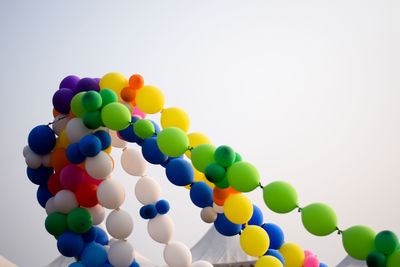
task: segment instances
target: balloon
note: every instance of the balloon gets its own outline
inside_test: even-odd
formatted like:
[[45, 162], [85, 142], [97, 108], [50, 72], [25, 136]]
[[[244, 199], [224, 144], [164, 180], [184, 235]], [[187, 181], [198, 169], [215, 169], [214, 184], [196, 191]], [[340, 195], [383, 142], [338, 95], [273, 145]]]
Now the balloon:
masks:
[[358, 225], [349, 228], [342, 232], [342, 242], [345, 249], [348, 254], [352, 257], [359, 260], [365, 260], [370, 252], [376, 250], [374, 241], [377, 234], [370, 228], [365, 226]]
[[147, 228], [148, 232], [152, 239], [156, 241], [157, 242], [164, 244], [168, 244], [170, 241], [174, 233], [174, 224], [170, 217], [167, 215], [158, 215], [154, 218], [149, 220], [148, 223]]
[[56, 208], [54, 206], [54, 197], [51, 197], [51, 199], [50, 197], [46, 203], [45, 208], [47, 215], [49, 215], [54, 212], [56, 212]]
[[84, 233], [88, 231], [92, 226], [93, 220], [91, 215], [88, 210], [87, 210], [83, 208], [74, 208], [67, 216], [67, 220], [68, 228], [72, 231], [76, 233]]
[[171, 127], [163, 130], [157, 135], [157, 144], [161, 152], [166, 155], [170, 157], [178, 157], [184, 154], [188, 149], [189, 145], [189, 141], [187, 135], [180, 129], [175, 127]]
[[271, 223], [261, 225], [261, 226], [267, 233], [270, 239], [270, 249], [274, 249], [276, 250], [280, 248], [283, 245], [284, 241], [284, 234], [280, 227], [277, 225]]
[[99, 154], [94, 157], [88, 157], [85, 162], [85, 168], [88, 174], [92, 177], [96, 179], [102, 180], [109, 176], [112, 171], [113, 167], [113, 163], [111, 157], [105, 152], [101, 151]]
[[186, 112], [179, 108], [173, 107], [162, 110], [161, 117], [161, 125], [163, 129], [165, 129], [169, 127], [175, 127], [180, 129], [186, 133], [187, 133], [188, 130], [190, 125], [190, 121], [188, 116]]
[[206, 261], [195, 261], [197, 262], [193, 262], [191, 266], [192, 267], [212, 267], [214, 266], [210, 263]]
[[48, 167], [52, 167], [51, 164], [51, 153], [49, 153], [45, 155], [41, 155], [43, 156], [41, 157], [43, 166]]
[[103, 130], [99, 130], [94, 133], [94, 135], [100, 140], [101, 144], [101, 150], [104, 150], [110, 147], [111, 143], [111, 139], [110, 135], [107, 131]]
[[242, 194], [231, 194], [226, 200], [224, 204], [224, 213], [228, 219], [232, 222], [236, 224], [242, 224], [247, 223], [250, 219], [252, 215], [253, 211], [253, 206], [249, 198]]
[[52, 100], [53, 105], [56, 110], [62, 114], [68, 114], [70, 110], [70, 104], [74, 94], [72, 90], [67, 88], [61, 88], [54, 93]]
[[218, 205], [219, 205], [223, 206], [226, 199], [230, 194], [229, 188], [223, 189], [216, 187], [213, 190], [213, 201]]
[[321, 203], [313, 203], [301, 209], [302, 222], [307, 231], [314, 235], [321, 236], [325, 236], [330, 234], [337, 229], [337, 218], [335, 212], [328, 205]]
[[179, 242], [172, 242], [168, 244], [167, 244], [164, 249], [164, 259], [166, 263], [170, 266], [179, 267], [188, 267], [191, 265], [192, 259], [192, 255], [189, 249], [183, 243]]
[[45, 185], [42, 185], [38, 187], [37, 194], [37, 199], [40, 205], [44, 208], [45, 208], [47, 201], [53, 196], [48, 189], [49, 188]]
[[115, 210], [111, 212], [108, 216], [106, 220], [106, 225], [108, 233], [113, 237], [117, 239], [126, 239], [132, 233], [133, 229], [133, 221], [129, 213], [125, 211], [120, 209], [121, 210]]
[[101, 95], [102, 99], [102, 108], [108, 105], [108, 104], [118, 102], [118, 96], [113, 90], [109, 89], [103, 89], [98, 93]]
[[123, 150], [121, 158], [121, 164], [124, 171], [133, 176], [143, 176], [145, 173], [147, 168], [147, 164], [141, 153], [139, 149], [133, 148], [127, 148]]
[[329, 266], [323, 263], [321, 261], [319, 267], [327, 267]]
[[265, 252], [265, 256], [270, 255], [268, 256], [272, 256], [276, 258], [281, 262], [284, 267], [285, 264], [284, 259], [282, 255], [278, 250], [272, 249], [268, 249], [266, 253]]
[[205, 170], [208, 165], [212, 163], [215, 163], [214, 154], [216, 149], [214, 145], [208, 144], [201, 144], [197, 146], [191, 151], [191, 159], [194, 166], [197, 170], [204, 173]]
[[223, 206], [220, 206], [215, 203], [213, 203], [213, 208], [217, 213], [221, 214], [222, 213], [223, 214], [224, 213], [223, 208]]
[[95, 240], [97, 232], [96, 231], [94, 227], [91, 227], [88, 231], [82, 234], [82, 236], [84, 240], [85, 243], [92, 242]]
[[85, 161], [86, 157], [86, 156], [82, 154], [79, 147], [79, 143], [74, 143], [70, 145], [69, 145], [66, 151], [67, 160], [74, 164], [79, 164]]
[[170, 209], [170, 205], [169, 205], [168, 201], [164, 200], [159, 200], [158, 202], [157, 200], [156, 206], [155, 204], [157, 211], [157, 213], [162, 215], [167, 213], [169, 210]]
[[133, 101], [135, 99], [136, 95], [136, 91], [133, 89], [129, 87], [126, 87], [122, 89], [121, 93], [121, 97], [124, 101], [129, 102]]
[[219, 146], [216, 150], [214, 156], [216, 162], [220, 165], [224, 167], [228, 167], [232, 165], [234, 163], [236, 156], [235, 152], [231, 147], [223, 145], [224, 146]]
[[144, 119], [146, 117], [146, 113], [142, 112], [137, 106], [134, 106], [133, 110], [132, 115], [137, 116], [140, 118]]
[[58, 135], [65, 129], [67, 122], [68, 124], [69, 118], [62, 115], [57, 115], [59, 116], [56, 116], [53, 122], [52, 127], [53, 131]]
[[60, 236], [57, 241], [57, 247], [59, 251], [63, 256], [68, 257], [78, 257], [83, 249], [84, 245], [84, 242], [82, 236], [78, 234], [68, 231], [60, 235]]
[[76, 94], [82, 92], [88, 92], [86, 91], [93, 92], [98, 92], [100, 89], [98, 83], [95, 79], [89, 78], [86, 77], [79, 80], [74, 89], [74, 93]]
[[304, 261], [304, 267], [319, 267], [320, 263], [319, 265], [319, 260], [314, 256], [310, 256], [312, 255], [308, 256], [307, 256]]
[[102, 107], [102, 98], [100, 94], [98, 92], [94, 91], [88, 91], [83, 95], [81, 100], [82, 102], [82, 104], [86, 111], [96, 111]]
[[97, 198], [100, 204], [106, 208], [111, 209], [116, 209], [120, 207], [124, 201], [125, 199], [125, 194], [123, 186], [116, 180], [114, 179], [107, 179], [102, 182], [99, 186], [97, 190]]
[[132, 262], [134, 258], [134, 251], [132, 246], [129, 242], [121, 240], [118, 240], [111, 244], [108, 253], [108, 258], [111, 264], [115, 267], [124, 267], [129, 266]]
[[147, 176], [143, 176], [145, 177], [140, 178], [136, 184], [135, 187], [135, 195], [138, 201], [143, 205], [154, 204], [160, 199], [161, 194], [161, 190], [160, 186], [154, 179]]
[[[74, 262], [69, 265], [67, 266], [70, 267], [85, 267], [85, 265], [84, 265], [80, 262]], [[104, 267], [104, 265], [101, 265], [101, 267]]]
[[96, 242], [102, 245], [108, 245], [109, 243], [109, 241], [107, 233], [99, 227], [93, 227], [96, 231], [96, 235], [95, 242]]
[[78, 76], [72, 75], [68, 75], [70, 76], [66, 76], [61, 82], [59, 86], [59, 89], [64, 88], [74, 89], [77, 83], [78, 83], [80, 79]]
[[305, 259], [305, 256], [303, 251], [301, 247], [296, 244], [292, 243], [284, 243], [279, 250], [279, 251], [282, 255], [284, 258], [285, 263], [285, 267], [302, 267]]
[[387, 262], [386, 266], [389, 267], [395, 267], [400, 266], [400, 250], [396, 250], [396, 251], [392, 253], [392, 254], [387, 257]]
[[99, 85], [101, 90], [106, 89], [111, 89], [119, 96], [122, 89], [129, 86], [129, 84], [127, 80], [122, 74], [114, 72], [112, 72], [104, 75], [101, 79], [99, 83]]
[[105, 126], [113, 130], [118, 131], [122, 130], [129, 126], [129, 125], [131, 121], [131, 114], [128, 108], [122, 104], [120, 103], [115, 102], [109, 104], [102, 108], [101, 113], [101, 118]]
[[233, 236], [238, 234], [241, 230], [241, 225], [232, 223], [231, 221], [227, 219], [224, 213], [218, 213], [218, 215], [216, 221], [215, 220], [214, 225], [217, 231], [221, 234], [225, 236]]
[[62, 169], [66, 166], [72, 163], [68, 160], [66, 153], [66, 150], [63, 148], [57, 148], [59, 149], [55, 149], [51, 154], [51, 159], [50, 157], [51, 164], [55, 171], [57, 173], [61, 172]]
[[135, 132], [134, 131], [134, 125], [139, 119], [138, 117], [134, 116], [132, 116], [131, 119], [131, 125], [130, 125], [126, 128], [118, 132], [120, 138], [121, 138], [126, 141], [130, 142], [134, 142], [138, 143], [138, 144], [143, 142], [143, 139], [137, 136]]
[[[64, 148], [66, 149], [71, 143], [72, 142], [68, 139], [66, 131], [67, 130], [67, 126], [60, 134], [58, 138], [56, 140], [56, 146], [54, 147], [55, 149], [60, 148]], [[68, 125], [68, 124], [70, 121], [66, 124]]]
[[78, 203], [73, 192], [70, 191], [65, 189], [58, 192], [54, 197], [54, 205], [57, 211], [61, 212], [65, 214], [69, 213], [69, 212], [78, 207]]
[[[103, 207], [99, 204], [98, 204], [94, 206], [89, 208], [85, 207], [90, 213], [92, 215], [93, 221], [93, 225], [97, 225], [103, 222], [103, 221], [105, 217], [105, 211]], [[97, 200], [97, 197], [96, 198]]]
[[141, 89], [137, 91], [135, 100], [137, 105], [140, 110], [148, 114], [154, 114], [159, 112], [163, 109], [164, 105], [165, 99], [163, 94], [157, 87], [149, 85], [145, 85]]
[[80, 118], [73, 118], [67, 123], [66, 130], [66, 134], [70, 142], [74, 143], [78, 143], [84, 136], [91, 134], [92, 131], [86, 127], [85, 126]]
[[98, 110], [95, 111], [87, 112], [83, 115], [82, 120], [82, 121], [85, 126], [86, 127], [90, 129], [96, 129], [100, 127], [104, 124], [101, 117], [101, 112]]
[[208, 206], [212, 206], [213, 202], [213, 193], [211, 188], [203, 181], [201, 181], [193, 183], [190, 189], [190, 197], [193, 203], [198, 207], [203, 208]]
[[144, 119], [140, 119], [134, 123], [134, 131], [137, 136], [144, 139], [153, 136], [155, 132], [155, 128], [153, 124], [150, 120]]
[[375, 241], [375, 245], [378, 251], [382, 252], [387, 255], [391, 254], [395, 251], [399, 244], [399, 242], [398, 238], [395, 233], [387, 230], [386, 231], [382, 231], [376, 235]]
[[52, 175], [54, 171], [53, 168], [49, 168], [42, 166], [38, 167], [40, 168], [34, 169], [27, 167], [27, 175], [30, 181], [35, 184], [40, 185], [47, 185], [47, 181], [48, 181], [50, 176]]
[[240, 243], [241, 247], [245, 253], [251, 256], [258, 257], [264, 255], [268, 249], [269, 245], [269, 239], [268, 235], [261, 227], [254, 225], [248, 225], [242, 232], [240, 236]]
[[[118, 137], [118, 135], [116, 131], [114, 131], [110, 130], [111, 145], [114, 147], [121, 148], [122, 148], [126, 147], [127, 143], [126, 141]], [[131, 127], [127, 127], [127, 129], [129, 128]]]
[[157, 215], [157, 211], [156, 206], [152, 204], [149, 204], [142, 207], [139, 212], [141, 217], [144, 219], [152, 219], [156, 217]]
[[39, 155], [35, 153], [31, 150], [29, 148], [29, 150], [26, 156], [25, 157], [25, 161], [28, 166], [32, 169], [36, 169], [40, 167], [42, 164], [42, 159], [41, 155]]
[[[189, 146], [193, 148], [196, 148], [198, 145], [203, 144], [211, 144], [211, 142], [208, 138], [208, 137], [201, 133], [191, 133], [187, 135], [189, 139]], [[189, 158], [191, 158], [191, 152], [189, 149], [186, 153], [185, 151], [186, 156]]]
[[206, 168], [204, 173], [206, 177], [209, 181], [213, 183], [217, 183], [221, 182], [224, 178], [226, 174], [225, 168], [220, 165], [216, 163], [210, 163]]
[[161, 152], [158, 147], [157, 143], [157, 139], [156, 137], [152, 137], [144, 140], [142, 144], [142, 152], [143, 156], [149, 163], [156, 164], [160, 164], [166, 162], [169, 158]]
[[202, 220], [207, 223], [212, 223], [216, 221], [218, 213], [217, 213], [213, 207], [208, 206], [208, 207], [203, 208], [200, 215]]
[[383, 252], [376, 251], [372, 251], [372, 252], [368, 254], [366, 261], [368, 266], [373, 267], [385, 267], [386, 265], [387, 260], [385, 254], [381, 253]]
[[259, 174], [256, 168], [251, 164], [247, 162], [239, 162], [235, 163], [227, 169], [227, 176], [230, 186], [236, 190], [240, 192], [249, 192], [253, 190], [260, 185], [260, 179]]
[[263, 223], [263, 215], [261, 210], [257, 206], [253, 204], [253, 212], [251, 217], [249, 221], [248, 222], [249, 225], [254, 225], [261, 226]]
[[175, 185], [180, 186], [184, 186], [192, 183], [194, 178], [194, 173], [192, 165], [186, 160], [184, 159], [179, 158], [171, 160], [170, 160], [166, 166], [166, 175], [169, 181]]
[[263, 256], [259, 258], [255, 265], [255, 267], [283, 267], [283, 266], [280, 260], [272, 256], [268, 256]]
[[97, 205], [98, 203], [97, 197], [97, 193], [98, 185], [86, 181], [78, 187], [75, 193], [76, 197], [77, 200], [80, 205], [80, 206], [87, 207], [93, 207]]
[[35, 153], [40, 155], [44, 155], [49, 153], [54, 147], [56, 142], [55, 135], [53, 131], [49, 126], [45, 125], [39, 125], [32, 129], [29, 134], [28, 139], [28, 144], [31, 150]]
[[142, 88], [144, 84], [144, 80], [142, 76], [138, 74], [133, 74], [129, 79], [129, 85], [132, 89], [137, 90], [141, 89]]
[[96, 136], [92, 134], [84, 137], [80, 140], [79, 145], [80, 152], [84, 155], [88, 157], [94, 157], [100, 153], [102, 146], [100, 139]]
[[276, 181], [269, 184], [263, 188], [263, 195], [264, 201], [268, 207], [270, 209], [275, 212], [280, 213], [287, 213], [295, 209], [298, 205], [298, 201], [297, 194], [294, 188], [289, 184], [285, 182], [280, 181]]
[[71, 101], [71, 110], [73, 114], [80, 118], [82, 118], [86, 111], [82, 103], [82, 98], [85, 93], [86, 92], [80, 92], [73, 97]]
[[88, 244], [87, 244], [82, 253], [80, 259], [84, 266], [91, 267], [97, 267], [106, 262], [107, 260], [107, 252], [105, 248], [101, 245], [93, 242]]
[[86, 177], [86, 175], [84, 171], [75, 165], [67, 165], [61, 170], [59, 178], [61, 183], [63, 187], [72, 191], [74, 191], [85, 181]]
[[67, 223], [67, 217], [66, 215], [59, 212], [54, 212], [47, 216], [47, 217], [45, 221], [45, 227], [46, 229], [51, 235], [58, 236], [68, 230]]

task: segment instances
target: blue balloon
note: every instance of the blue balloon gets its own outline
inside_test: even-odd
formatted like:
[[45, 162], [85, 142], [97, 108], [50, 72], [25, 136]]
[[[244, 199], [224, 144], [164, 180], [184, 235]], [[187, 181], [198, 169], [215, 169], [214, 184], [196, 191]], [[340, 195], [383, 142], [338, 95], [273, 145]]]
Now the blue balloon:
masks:
[[233, 236], [239, 234], [241, 230], [241, 225], [239, 224], [235, 224], [229, 221], [223, 213], [218, 213], [216, 221], [215, 220], [214, 225], [217, 231], [221, 234], [225, 236]]
[[39, 168], [35, 169], [33, 169], [29, 167], [27, 167], [27, 175], [30, 181], [35, 184], [40, 185], [46, 185], [47, 187], [47, 182], [49, 178], [54, 172], [53, 168], [49, 168], [42, 165]]
[[71, 264], [70, 263], [69, 267], [84, 267], [86, 266], [79, 262], [75, 262]]
[[101, 130], [97, 131], [93, 134], [96, 136], [100, 139], [102, 146], [101, 150], [104, 150], [108, 148], [111, 144], [111, 138], [109, 134], [105, 131], [104, 130]]
[[105, 248], [101, 245], [97, 243], [93, 242], [87, 244], [85, 248], [84, 248], [80, 258], [81, 258], [81, 262], [87, 267], [97, 267], [100, 265], [105, 263], [107, 259], [107, 252]]
[[253, 213], [251, 218], [248, 223], [250, 225], [254, 225], [261, 226], [263, 223], [263, 216], [262, 212], [259, 207], [253, 204]]
[[283, 245], [284, 241], [284, 234], [280, 227], [277, 225], [271, 223], [267, 223], [260, 226], [267, 232], [270, 240], [270, 249], [278, 249]]
[[155, 137], [150, 137], [152, 138], [147, 138], [143, 140], [142, 147], [142, 152], [143, 156], [149, 163], [156, 164], [160, 164], [168, 160], [168, 157], [161, 152], [158, 147], [157, 142], [157, 138]]
[[134, 260], [129, 267], [140, 267], [140, 265], [136, 262], [135, 258]]
[[190, 188], [190, 197], [192, 201], [197, 207], [204, 208], [208, 206], [212, 206], [213, 204], [213, 192], [212, 188], [207, 185], [206, 182], [202, 181], [198, 181], [193, 183]]
[[159, 200], [156, 204], [157, 213], [160, 214], [165, 214], [169, 211], [170, 207], [169, 202], [165, 200]]
[[150, 204], [142, 207], [139, 212], [141, 217], [144, 219], [152, 219], [157, 216], [157, 210], [155, 205], [151, 204]]
[[48, 154], [54, 147], [56, 143], [56, 140], [55, 135], [53, 131], [49, 126], [45, 125], [39, 125], [32, 129], [28, 137], [28, 144], [31, 150], [37, 154], [42, 155]]
[[60, 236], [57, 241], [57, 247], [59, 251], [63, 256], [70, 257], [78, 257], [81, 253], [83, 249], [84, 245], [84, 242], [82, 236], [78, 234], [68, 231], [60, 235]]
[[134, 142], [140, 144], [143, 142], [143, 139], [139, 137], [134, 133], [133, 125], [137, 120], [138, 122], [139, 118], [135, 116], [132, 116], [131, 122], [132, 124], [124, 129], [120, 131], [118, 131], [119, 134], [122, 139], [128, 142]]
[[96, 230], [96, 234], [95, 241], [96, 242], [102, 245], [108, 245], [109, 241], [107, 233], [102, 229], [99, 227], [94, 226], [93, 228]]
[[74, 164], [79, 164], [85, 161], [86, 157], [81, 151], [80, 148], [79, 143], [74, 143], [70, 145], [69, 145], [66, 151], [66, 155], [69, 161]]
[[321, 263], [320, 262], [319, 267], [328, 267], [328, 265], [323, 263]]
[[168, 164], [166, 166], [166, 175], [169, 181], [175, 185], [180, 186], [185, 186], [189, 184], [193, 183], [194, 177], [194, 171], [192, 166], [187, 160], [180, 158], [175, 158], [177, 159], [170, 160]]
[[100, 139], [96, 136], [91, 134], [92, 135], [88, 135], [82, 138], [79, 143], [79, 148], [82, 154], [88, 157], [93, 157], [100, 153], [102, 146]]
[[99, 266], [100, 267], [115, 267], [109, 263], [106, 263]]
[[97, 233], [96, 229], [94, 228], [96, 227], [91, 227], [88, 231], [82, 234], [83, 240], [84, 238], [84, 242], [88, 243], [89, 242], [95, 241]]
[[44, 208], [49, 198], [53, 197], [53, 196], [48, 189], [47, 185], [42, 185], [38, 187], [37, 194], [37, 199], [40, 205]]
[[156, 136], [160, 131], [161, 130], [158, 124], [152, 120], [149, 121], [154, 125], [155, 131], [155, 135], [152, 136]]
[[283, 266], [285, 266], [285, 263], [283, 255], [277, 250], [273, 249], [268, 249], [266, 253], [263, 255], [269, 255], [274, 257], [280, 260]]

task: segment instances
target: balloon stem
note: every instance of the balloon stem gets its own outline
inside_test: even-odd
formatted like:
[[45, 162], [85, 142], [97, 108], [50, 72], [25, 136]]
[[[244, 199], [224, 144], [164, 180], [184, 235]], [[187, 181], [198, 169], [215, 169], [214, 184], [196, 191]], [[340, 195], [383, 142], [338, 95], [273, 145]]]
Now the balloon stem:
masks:
[[340, 230], [337, 226], [336, 228], [338, 236], [339, 235], [344, 231]]
[[61, 120], [69, 117], [69, 115], [66, 115], [64, 116], [52, 121], [53, 122], [49, 122], [47, 125], [49, 126], [55, 123], [56, 122], [60, 121]]

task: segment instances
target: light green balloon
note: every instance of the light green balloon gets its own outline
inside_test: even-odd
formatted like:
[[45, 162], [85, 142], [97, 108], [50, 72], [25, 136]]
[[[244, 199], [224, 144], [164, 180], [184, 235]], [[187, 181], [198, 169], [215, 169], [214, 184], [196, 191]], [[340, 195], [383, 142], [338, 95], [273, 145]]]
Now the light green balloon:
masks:
[[252, 191], [257, 187], [258, 187], [260, 183], [260, 179], [258, 171], [251, 163], [240, 161], [242, 162], [237, 162], [230, 166], [227, 170], [227, 175], [230, 186], [234, 189], [240, 192], [248, 192]]
[[194, 166], [197, 170], [204, 173], [207, 166], [212, 163], [215, 163], [214, 155], [216, 148], [216, 147], [210, 144], [203, 144], [196, 146], [191, 152], [191, 159]]
[[134, 131], [137, 136], [143, 139], [151, 137], [155, 132], [155, 128], [153, 124], [150, 120], [144, 119], [140, 119], [134, 123]]
[[298, 205], [298, 198], [297, 193], [293, 187], [289, 184], [285, 182], [281, 181], [277, 181], [269, 184], [263, 188], [263, 195], [264, 201], [269, 209], [277, 213], [287, 213], [295, 209]]
[[105, 106], [101, 111], [101, 118], [105, 126], [113, 130], [118, 131], [122, 130], [129, 126], [129, 125], [131, 121], [131, 114], [128, 108], [124, 105], [120, 103], [114, 102]]
[[[357, 225], [350, 228], [342, 232], [342, 242], [345, 249], [348, 254], [352, 257], [359, 260], [366, 260], [368, 254], [377, 249], [374, 242], [376, 234], [372, 229], [366, 226]], [[398, 266], [400, 265], [395, 265]]]
[[178, 157], [184, 154], [188, 150], [189, 146], [189, 140], [185, 132], [179, 128], [173, 127], [168, 127], [160, 132], [157, 136], [157, 144], [161, 152], [166, 155], [170, 157]]
[[84, 114], [86, 111], [82, 104], [82, 99], [83, 95], [87, 92], [80, 92], [73, 97], [71, 101], [71, 109], [73, 114], [80, 118], [82, 118]]
[[392, 254], [387, 257], [387, 263], [386, 267], [396, 267], [400, 266], [400, 250], [396, 250], [396, 251], [392, 253]]
[[321, 203], [314, 203], [305, 207], [301, 210], [302, 222], [307, 231], [314, 235], [319, 236], [325, 236], [330, 234], [336, 230], [337, 226], [337, 217], [335, 213], [332, 208], [325, 204]]

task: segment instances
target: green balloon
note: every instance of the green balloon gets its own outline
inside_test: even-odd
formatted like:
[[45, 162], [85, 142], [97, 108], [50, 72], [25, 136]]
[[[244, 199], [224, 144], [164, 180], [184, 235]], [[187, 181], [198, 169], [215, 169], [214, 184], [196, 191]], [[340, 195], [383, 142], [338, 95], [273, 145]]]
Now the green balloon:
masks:
[[92, 216], [88, 210], [83, 208], [74, 208], [67, 216], [67, 224], [70, 230], [76, 233], [83, 233], [88, 231], [92, 226], [93, 220]]
[[82, 120], [85, 126], [90, 129], [96, 129], [104, 125], [101, 119], [101, 113], [99, 110], [95, 110], [97, 111], [86, 112], [83, 116]]
[[395, 233], [387, 230], [386, 231], [382, 231], [378, 233], [375, 239], [375, 245], [378, 251], [379, 251], [387, 255], [391, 254], [395, 251], [399, 244], [399, 242], [398, 238]]
[[58, 236], [68, 230], [67, 221], [67, 215], [63, 214], [59, 212], [54, 212], [50, 214], [46, 217], [45, 223], [45, 227], [48, 232], [52, 235], [54, 236]]
[[109, 89], [104, 89], [99, 92], [99, 93], [102, 99], [102, 108], [106, 106], [111, 103], [118, 102], [118, 96], [113, 90]]
[[224, 189], [228, 188], [230, 186], [227, 176], [225, 175], [223, 179], [217, 183], [215, 183], [215, 186], [219, 188]]
[[144, 119], [143, 119], [136, 121], [134, 124], [134, 131], [137, 136], [143, 139], [148, 138], [154, 135], [155, 131], [155, 128], [153, 124], [150, 120]]
[[392, 254], [387, 257], [387, 267], [396, 267], [400, 266], [400, 250], [396, 250], [396, 251], [392, 253]]
[[213, 183], [217, 183], [223, 180], [225, 176], [226, 173], [225, 168], [216, 163], [210, 163], [206, 168], [204, 173], [206, 177], [209, 181]]
[[376, 248], [374, 242], [376, 234], [372, 229], [366, 226], [357, 225], [350, 228], [342, 232], [342, 242], [345, 249], [348, 254], [352, 257], [359, 260], [366, 260], [368, 254], [377, 249]]
[[385, 267], [386, 265], [387, 260], [385, 255], [381, 252], [377, 251], [371, 251], [373, 252], [369, 253], [366, 260], [368, 267]]
[[215, 151], [214, 157], [216, 162], [223, 167], [228, 167], [232, 165], [234, 163], [236, 156], [235, 152], [231, 147], [223, 145], [224, 146], [219, 146]]
[[281, 181], [277, 181], [269, 184], [263, 188], [263, 195], [264, 201], [269, 209], [277, 213], [287, 213], [295, 209], [298, 205], [298, 198], [297, 193], [293, 187], [289, 184], [285, 182]]
[[102, 106], [102, 99], [101, 95], [97, 92], [92, 90], [87, 92], [83, 95], [81, 100], [82, 102], [83, 107], [88, 111], [95, 111], [101, 108]]
[[106, 127], [107, 127], [113, 130], [118, 131], [122, 130], [129, 126], [129, 125], [131, 121], [131, 114], [128, 108], [124, 105], [120, 103], [115, 102], [107, 105], [101, 110], [101, 119]]
[[258, 171], [253, 165], [247, 162], [242, 162], [235, 163], [227, 169], [227, 175], [230, 186], [237, 191], [242, 192], [249, 192], [253, 190], [260, 185], [260, 179]]
[[216, 149], [214, 145], [208, 144], [203, 144], [196, 146], [191, 152], [191, 159], [194, 166], [197, 170], [204, 173], [207, 166], [212, 163], [215, 163], [214, 154]]
[[242, 161], [242, 158], [240, 154], [236, 152], [235, 154], [235, 158], [234, 163]]
[[330, 234], [337, 229], [337, 217], [335, 213], [332, 208], [325, 204], [321, 203], [313, 203], [301, 209], [302, 222], [307, 231], [314, 235], [319, 236], [325, 236]]
[[71, 101], [71, 107], [72, 113], [76, 116], [80, 118], [82, 118], [84, 114], [86, 111], [82, 104], [82, 99], [83, 95], [87, 92], [80, 92], [73, 97]]
[[189, 146], [189, 140], [185, 132], [179, 128], [173, 127], [168, 127], [160, 132], [157, 136], [157, 144], [161, 152], [166, 155], [170, 157], [178, 157], [184, 154], [188, 150]]

